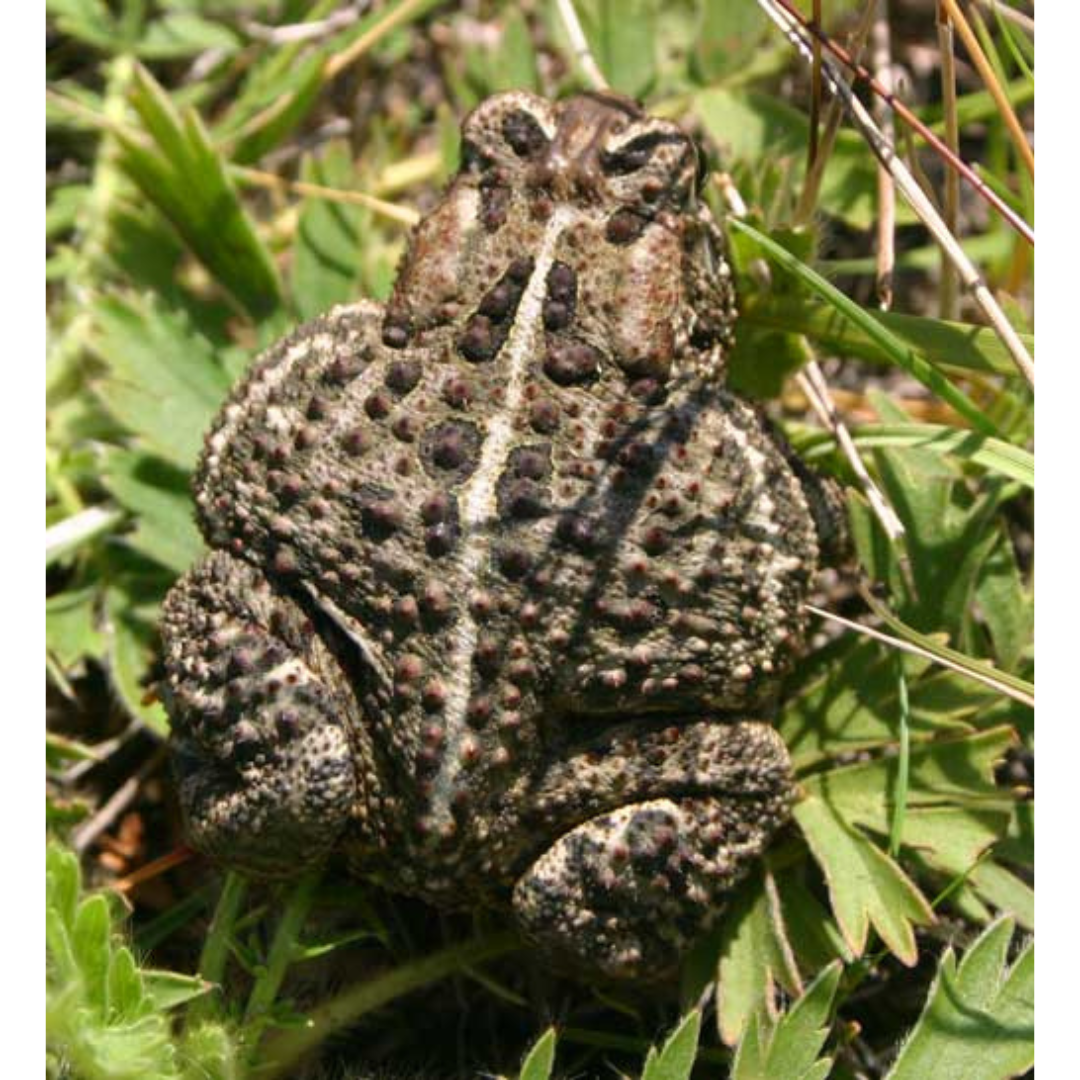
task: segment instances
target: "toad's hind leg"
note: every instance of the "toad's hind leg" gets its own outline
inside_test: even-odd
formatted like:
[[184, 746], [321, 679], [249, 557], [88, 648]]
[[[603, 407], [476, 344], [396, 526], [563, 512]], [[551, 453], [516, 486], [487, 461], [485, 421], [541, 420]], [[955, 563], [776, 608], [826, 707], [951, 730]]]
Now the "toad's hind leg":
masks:
[[177, 743], [176, 768], [180, 798], [192, 846], [224, 863], [260, 876], [292, 876], [327, 852], [339, 838], [357, 802], [357, 779], [350, 733], [356, 729], [356, 707], [335, 659], [298, 604], [276, 590], [258, 570], [219, 551], [200, 562], [167, 597], [162, 626], [167, 677], [163, 693]]
[[[729, 725], [690, 725], [688, 742], [709, 748], [713, 756], [679, 781], [660, 762], [638, 770], [637, 782], [629, 782], [624, 804], [594, 816], [566, 832], [528, 868], [515, 887], [513, 899], [516, 914], [526, 934], [564, 963], [615, 978], [662, 978], [672, 974], [691, 943], [718, 918], [725, 900], [787, 819], [793, 790], [786, 749], [776, 732], [764, 724], [749, 722]], [[595, 760], [596, 776], [579, 776], [582, 785], [594, 793], [605, 788], [602, 775], [612, 758]], [[740, 763], [738, 757], [750, 744], [754, 747], [754, 759]], [[741, 773], [744, 784], [727, 785]], [[643, 796], [651, 785], [653, 797]]]

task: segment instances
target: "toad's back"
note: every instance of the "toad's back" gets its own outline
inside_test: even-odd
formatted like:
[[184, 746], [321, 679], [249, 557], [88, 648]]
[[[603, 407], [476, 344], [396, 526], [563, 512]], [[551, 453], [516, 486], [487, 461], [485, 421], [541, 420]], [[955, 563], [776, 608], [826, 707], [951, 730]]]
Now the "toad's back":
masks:
[[354, 670], [358, 700], [403, 813], [393, 829], [455, 845], [529, 776], [536, 778], [603, 720], [709, 711], [753, 716], [769, 706], [799, 626], [799, 607], [818, 556], [816, 533], [799, 478], [752, 411], [718, 385], [735, 312], [721, 238], [705, 209], [693, 207], [697, 155], [685, 134], [616, 97], [580, 97], [559, 105], [512, 93], [483, 106], [464, 124], [463, 170], [415, 234], [386, 309], [370, 302], [338, 309], [276, 346], [236, 390], [209, 437], [197, 480], [198, 513], [209, 542], [250, 562], [348, 639], [360, 659]]

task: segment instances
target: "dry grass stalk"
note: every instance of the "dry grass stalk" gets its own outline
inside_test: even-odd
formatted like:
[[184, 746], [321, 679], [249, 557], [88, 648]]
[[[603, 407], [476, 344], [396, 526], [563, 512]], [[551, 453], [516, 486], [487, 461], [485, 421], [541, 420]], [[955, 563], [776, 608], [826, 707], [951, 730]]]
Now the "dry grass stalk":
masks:
[[[889, 95], [865, 67], [849, 52], [841, 47], [818, 27], [808, 23], [789, 0], [758, 0], [759, 5], [772, 20], [793, 40], [789, 27], [795, 28], [799, 38], [797, 46], [805, 57], [813, 50], [808, 43], [817, 40], [860, 82], [877, 94], [885, 96], [898, 116], [902, 118], [907, 126], [913, 129], [939, 154], [946, 165], [959, 172], [978, 194], [996, 210], [1033, 247], [1035, 240], [1033, 230], [978, 174], [976, 170], [950, 151], [946, 144], [902, 101], [893, 95]], [[843, 78], [833, 64], [831, 78]]]
[[[855, 126], [879, 161], [889, 170], [897, 187], [958, 271], [961, 280], [1005, 345], [1020, 372], [1030, 385], [1034, 387], [1034, 362], [977, 270], [954, 235], [947, 229], [937, 210], [881, 132], [865, 108], [852, 91], [831, 56], [823, 58], [825, 76], [830, 89], [842, 99]], [[782, 0], [757, 0], [764, 11], [780, 28], [804, 58], [808, 60], [813, 55], [807, 28], [789, 12]]]
[[[937, 24], [939, 48], [941, 60], [941, 76], [946, 145], [954, 152], [958, 154], [959, 142], [956, 93], [956, 82], [953, 27], [940, 1], [937, 10]], [[958, 312], [958, 285], [955, 269], [943, 256], [941, 270], [940, 301], [940, 318], [948, 320], [956, 320]], [[958, 226], [959, 204], [959, 178], [953, 170], [947, 170], [944, 179], [944, 194], [943, 217], [946, 225], [955, 235]]]
[[586, 78], [595, 90], [605, 90], [609, 88], [609, 84], [595, 60], [593, 56], [576, 11], [571, 0], [557, 0], [557, 8], [562, 22], [569, 38], [574, 55]]
[[964, 44], [975, 67], [995, 102], [1019, 156], [1033, 178], [1035, 170], [1034, 156], [1025, 134], [1004, 90], [967, 19], [955, 0], [941, 0], [941, 4]]
[[[878, 205], [876, 290], [880, 307], [886, 311], [892, 306], [895, 251], [896, 199], [894, 185], [889, 171], [879, 164], [877, 171], [877, 197]], [[870, 36], [872, 50], [871, 63], [878, 80], [891, 95], [894, 89], [893, 82], [888, 6], [887, 0], [876, 0], [874, 20]], [[887, 98], [875, 97], [874, 102], [875, 115], [884, 136], [890, 144], [895, 146], [895, 127], [893, 113]]]

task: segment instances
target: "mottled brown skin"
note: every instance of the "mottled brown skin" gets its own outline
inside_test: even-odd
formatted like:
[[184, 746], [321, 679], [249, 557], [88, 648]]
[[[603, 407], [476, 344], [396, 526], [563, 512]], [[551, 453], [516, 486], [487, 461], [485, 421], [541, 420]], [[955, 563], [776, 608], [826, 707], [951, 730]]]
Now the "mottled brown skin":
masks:
[[463, 124], [463, 165], [440, 204], [418, 225], [386, 309], [369, 301], [333, 310], [269, 350], [233, 394], [210, 432], [195, 484], [200, 525], [214, 551], [169, 594], [163, 626], [180, 792], [193, 845], [225, 863], [262, 876], [289, 876], [332, 851], [346, 851], [357, 873], [446, 907], [509, 902], [524, 930], [557, 958], [606, 977], [655, 977], [670, 971], [787, 817], [793, 790], [787, 751], [767, 721], [803, 631], [801, 606], [819, 563], [827, 502], [814, 478], [768, 432], [756, 412], [721, 386], [736, 311], [722, 235], [695, 193], [698, 153], [682, 130], [613, 95], [587, 95], [554, 104], [517, 91], [487, 100]]

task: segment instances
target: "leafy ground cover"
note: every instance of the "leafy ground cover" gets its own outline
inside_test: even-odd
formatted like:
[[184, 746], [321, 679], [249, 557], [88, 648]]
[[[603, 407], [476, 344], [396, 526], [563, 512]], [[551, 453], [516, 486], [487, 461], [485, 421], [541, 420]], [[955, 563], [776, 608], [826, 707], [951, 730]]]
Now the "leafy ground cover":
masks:
[[[822, 617], [777, 718], [804, 789], [793, 823], [670, 991], [594, 988], [554, 978], [494, 913], [434, 920], [426, 907], [344, 879], [336, 867], [287, 887], [259, 887], [176, 853], [183, 847], [168, 771], [166, 718], [156, 697], [158, 605], [171, 582], [202, 552], [186, 485], [206, 427], [229, 387], [260, 349], [298, 322], [359, 295], [385, 297], [408, 230], [455, 167], [457, 120], [488, 93], [516, 86], [555, 96], [589, 85], [555, 3], [315, 2], [308, 0], [48, 0], [47, 734], [48, 1069], [54, 1077], [230, 1077], [496, 1074], [787, 1077], [1006, 1077], [1024, 1073], [1033, 1057], [1033, 387], [970, 293], [958, 288], [919, 214], [897, 203], [892, 265], [878, 257], [882, 195], [875, 156], [849, 126], [830, 145], [812, 70], [752, 1], [576, 3], [595, 62], [611, 85], [699, 132], [714, 172], [705, 197], [729, 220], [742, 309], [732, 380], [763, 402], [805, 457], [845, 482], [858, 567], [825, 580], [815, 606], [854, 625]], [[983, 181], [1021, 220], [1033, 221], [1033, 179], [1007, 117], [1031, 120], [1034, 48], [1023, 17], [968, 3], [962, 10], [992, 75], [982, 76], [967, 45], [955, 45], [956, 103], [949, 103], [953, 48], [938, 34], [933, 3], [890, 3], [891, 59], [905, 71], [900, 95], [930, 130], [946, 138], [954, 120]], [[1033, 352], [1031, 246], [1001, 215], [964, 186], [954, 215], [940, 155], [898, 127], [901, 156], [961, 237], [1027, 352]], [[809, 406], [822, 370], [870, 484]], [[841, 42], [859, 25], [863, 3], [825, 4], [826, 30]], [[879, 21], [866, 61], [885, 74]]]

